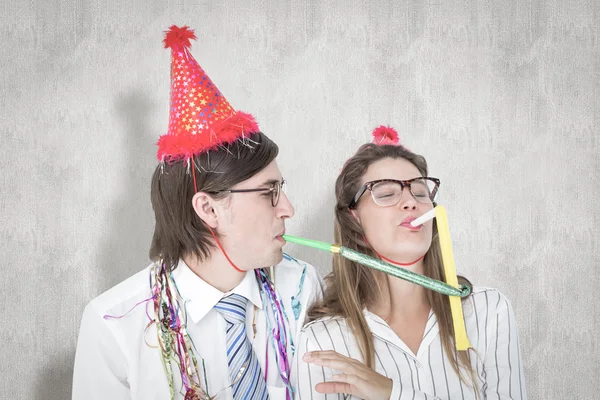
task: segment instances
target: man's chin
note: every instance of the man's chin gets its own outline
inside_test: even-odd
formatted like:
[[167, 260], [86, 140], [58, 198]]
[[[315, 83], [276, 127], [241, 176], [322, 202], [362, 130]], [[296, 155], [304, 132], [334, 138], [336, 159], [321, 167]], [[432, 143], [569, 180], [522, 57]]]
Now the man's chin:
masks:
[[283, 257], [283, 253], [282, 249], [279, 249], [274, 252], [272, 257], [270, 257], [270, 262], [268, 266], [273, 266], [278, 264], [282, 261]]

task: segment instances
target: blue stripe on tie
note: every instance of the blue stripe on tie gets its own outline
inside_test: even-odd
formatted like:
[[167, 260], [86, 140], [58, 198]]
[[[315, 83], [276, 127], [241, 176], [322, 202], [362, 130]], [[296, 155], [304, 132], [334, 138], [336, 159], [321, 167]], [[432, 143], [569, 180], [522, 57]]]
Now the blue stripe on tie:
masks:
[[[233, 302], [229, 302], [225, 300], [221, 300], [216, 306], [217, 307], [223, 308], [225, 309], [234, 307], [238, 308], [242, 311], [245, 311], [245, 306], [242, 304], [237, 303]], [[225, 307], [225, 305], [227, 306], [229, 307]]]
[[246, 310], [245, 306], [238, 304], [223, 302], [215, 307], [228, 311], [232, 311], [236, 310], [241, 313], [245, 315]]
[[225, 304], [233, 306], [238, 307], [242, 310], [245, 311], [245, 303], [233, 300], [234, 299], [225, 298], [218, 303], [218, 305]]
[[239, 311], [233, 310], [235, 309], [223, 308], [215, 306], [215, 308], [216, 308], [229, 313], [233, 313], [238, 315], [243, 319], [245, 319], [245, 313]]
[[[241, 379], [240, 383], [236, 389], [236, 392], [246, 393], [247, 389], [251, 384], [256, 383], [254, 380], [249, 380], [247, 379], [256, 366], [255, 363], [250, 364], [250, 362], [248, 368], [245, 372], [244, 377]], [[248, 354], [249, 358], [252, 359], [252, 354]], [[245, 399], [247, 397], [241, 397]]]
[[224, 297], [220, 300], [231, 301], [236, 302], [241, 304], [245, 304], [247, 303], [247, 299], [243, 296], [236, 294], [231, 294], [231, 295]]
[[230, 359], [234, 359], [237, 355], [237, 354], [243, 346], [239, 346], [233, 353], [234, 354], [230, 354], [231, 352], [228, 353], [228, 358]]
[[[242, 329], [231, 345], [227, 348], [227, 353], [229, 357], [230, 354], [232, 349], [238, 342], [244, 335], [245, 337], [245, 331], [243, 330]], [[238, 349], [239, 351], [239, 346]], [[237, 353], [237, 350], [236, 351]]]
[[240, 306], [231, 304], [230, 307], [223, 307], [219, 305], [216, 305], [215, 308], [219, 309], [226, 312], [231, 312], [235, 313], [239, 315], [243, 318], [245, 318], [245, 312], [246, 310]]
[[244, 392], [246, 387], [255, 382], [247, 379], [248, 376], [253, 367], [255, 367], [255, 363], [252, 363], [252, 354], [249, 353], [242, 363], [242, 365], [248, 361], [249, 361], [247, 368], [240, 380], [236, 388], [235, 387], [235, 392]]
[[[258, 385], [252, 385], [248, 390], [246, 393], [246, 395], [244, 398], [253, 398], [254, 395], [256, 391]], [[257, 380], [258, 368], [255, 368], [254, 371], [253, 377], [251, 381], [252, 382], [257, 382]], [[252, 395], [249, 397], [247, 395], [250, 391], [251, 389], [252, 391]]]

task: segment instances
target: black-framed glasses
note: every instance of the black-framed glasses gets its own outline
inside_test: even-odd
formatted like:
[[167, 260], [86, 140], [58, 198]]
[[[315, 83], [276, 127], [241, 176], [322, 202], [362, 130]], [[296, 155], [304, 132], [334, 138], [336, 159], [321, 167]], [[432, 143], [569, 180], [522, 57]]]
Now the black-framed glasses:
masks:
[[262, 192], [267, 192], [267, 191], [271, 193], [271, 203], [273, 207], [276, 207], [280, 198], [282, 190], [285, 194], [287, 183], [284, 178], [280, 181], [274, 181], [271, 187], [265, 188], [241, 189], [233, 189], [218, 191], [206, 192], [210, 194], [229, 193], [239, 193]]
[[392, 206], [398, 204], [402, 196], [404, 187], [408, 187], [411, 194], [419, 203], [432, 204], [438, 191], [440, 183], [440, 179], [429, 177], [420, 177], [406, 180], [382, 179], [368, 182], [360, 188], [348, 206], [351, 209], [355, 209], [359, 200], [366, 191], [370, 191], [373, 199], [376, 204], [383, 207]]

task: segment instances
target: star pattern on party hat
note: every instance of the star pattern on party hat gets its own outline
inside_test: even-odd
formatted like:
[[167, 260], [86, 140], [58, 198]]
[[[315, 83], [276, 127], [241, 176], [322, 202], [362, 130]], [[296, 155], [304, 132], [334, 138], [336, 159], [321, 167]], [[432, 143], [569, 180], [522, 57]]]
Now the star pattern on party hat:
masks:
[[167, 161], [188, 160], [194, 156], [218, 147], [245, 138], [259, 130], [257, 123], [251, 115], [233, 109], [227, 100], [190, 53], [191, 41], [196, 39], [194, 32], [186, 26], [180, 27], [172, 25], [166, 33], [164, 41], [165, 48], [170, 48], [172, 53], [169, 125], [167, 134], [160, 136], [158, 143], [158, 158], [160, 162]]

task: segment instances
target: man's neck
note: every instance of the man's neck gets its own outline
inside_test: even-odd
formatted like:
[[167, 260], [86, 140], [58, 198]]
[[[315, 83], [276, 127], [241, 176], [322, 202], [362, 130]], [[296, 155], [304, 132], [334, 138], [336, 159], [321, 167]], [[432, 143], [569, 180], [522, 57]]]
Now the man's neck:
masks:
[[184, 255], [183, 260], [192, 271], [203, 280], [220, 291], [224, 292], [228, 292], [237, 286], [242, 281], [246, 274], [235, 270], [219, 249], [212, 251], [208, 258], [201, 261], [193, 254]]

